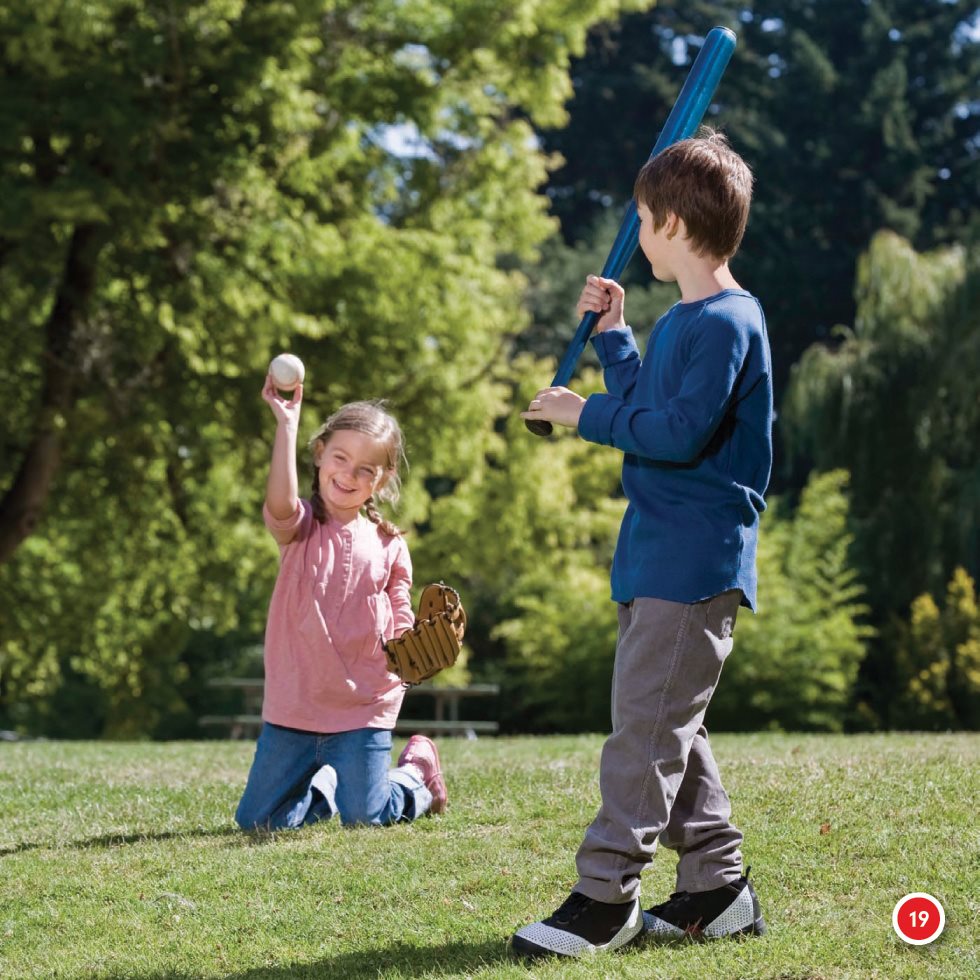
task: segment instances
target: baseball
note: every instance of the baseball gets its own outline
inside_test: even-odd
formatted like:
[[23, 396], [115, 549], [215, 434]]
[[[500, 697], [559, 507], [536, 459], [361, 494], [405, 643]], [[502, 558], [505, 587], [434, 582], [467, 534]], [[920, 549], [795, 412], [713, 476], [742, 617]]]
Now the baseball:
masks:
[[276, 356], [269, 365], [269, 372], [276, 387], [282, 390], [294, 390], [298, 385], [302, 384], [305, 376], [305, 369], [303, 363], [297, 356], [287, 353], [283, 353]]

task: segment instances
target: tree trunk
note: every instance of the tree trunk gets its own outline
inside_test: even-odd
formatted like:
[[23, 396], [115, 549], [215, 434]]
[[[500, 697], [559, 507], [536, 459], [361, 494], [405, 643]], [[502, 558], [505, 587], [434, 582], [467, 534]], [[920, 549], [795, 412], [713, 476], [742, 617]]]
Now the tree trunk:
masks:
[[74, 348], [75, 332], [94, 289], [97, 258], [101, 248], [97, 225], [80, 225], [73, 233], [68, 247], [63, 275], [56, 299], [45, 326], [46, 337], [41, 398], [34, 431], [12, 484], [0, 502], [0, 563], [6, 563], [38, 524], [59, 466], [63, 442], [77, 394], [77, 382], [80, 376], [78, 352]]

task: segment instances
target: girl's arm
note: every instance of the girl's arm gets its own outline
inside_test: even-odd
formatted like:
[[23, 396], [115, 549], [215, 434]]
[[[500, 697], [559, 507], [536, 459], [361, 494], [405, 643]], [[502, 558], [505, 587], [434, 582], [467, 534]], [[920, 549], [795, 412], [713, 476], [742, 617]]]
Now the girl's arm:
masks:
[[395, 544], [395, 552], [388, 581], [385, 588], [389, 598], [393, 616], [393, 634], [396, 638], [414, 625], [415, 620], [410, 591], [412, 583], [412, 565], [407, 545], [403, 537], [399, 537]]
[[270, 376], [267, 376], [262, 396], [272, 409], [277, 421], [270, 467], [267, 483], [265, 503], [269, 516], [278, 521], [288, 520], [296, 513], [299, 503], [296, 457], [298, 430], [302, 397], [302, 385], [298, 386], [289, 401], [280, 397]]
[[296, 429], [279, 422], [276, 430], [266, 492], [266, 504], [271, 515], [278, 520], [287, 519], [295, 513], [298, 503], [298, 479], [295, 459], [296, 455], [297, 437]]

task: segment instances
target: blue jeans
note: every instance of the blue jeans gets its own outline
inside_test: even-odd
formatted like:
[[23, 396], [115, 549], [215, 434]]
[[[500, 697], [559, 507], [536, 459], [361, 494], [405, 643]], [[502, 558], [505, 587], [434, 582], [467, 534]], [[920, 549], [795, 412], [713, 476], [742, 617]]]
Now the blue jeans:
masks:
[[414, 770], [402, 767], [390, 769], [392, 738], [391, 730], [367, 728], [332, 734], [303, 732], [265, 722], [259, 735], [255, 755], [235, 819], [244, 830], [294, 828], [328, 818], [338, 812], [344, 825], [361, 824], [385, 825], [414, 819], [429, 811], [432, 796]]

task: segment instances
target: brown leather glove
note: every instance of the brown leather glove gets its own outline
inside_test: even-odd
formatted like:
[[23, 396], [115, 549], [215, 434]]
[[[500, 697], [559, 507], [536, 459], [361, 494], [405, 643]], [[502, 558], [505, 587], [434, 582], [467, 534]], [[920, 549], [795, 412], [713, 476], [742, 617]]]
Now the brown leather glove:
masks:
[[416, 623], [412, 628], [384, 644], [388, 668], [408, 684], [416, 684], [433, 676], [441, 670], [454, 664], [459, 654], [466, 627], [466, 615], [457, 592], [441, 582], [427, 585], [421, 593]]

